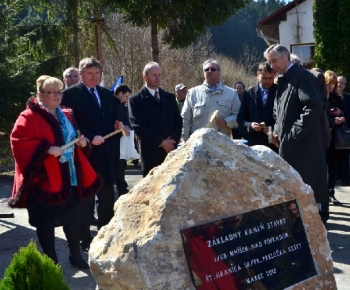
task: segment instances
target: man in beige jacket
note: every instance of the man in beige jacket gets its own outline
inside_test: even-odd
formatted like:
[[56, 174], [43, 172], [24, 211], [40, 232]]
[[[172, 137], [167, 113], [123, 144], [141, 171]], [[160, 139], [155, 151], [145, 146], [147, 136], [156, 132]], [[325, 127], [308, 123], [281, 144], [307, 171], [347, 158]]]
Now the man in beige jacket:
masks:
[[236, 91], [233, 89], [223, 84], [220, 79], [221, 75], [221, 65], [215, 60], [206, 60], [203, 65], [204, 80], [203, 84], [190, 89], [185, 100], [184, 106], [182, 110], [183, 125], [182, 132], [182, 138], [185, 142], [193, 132], [201, 128], [213, 128], [229, 137], [231, 134], [231, 129], [237, 124], [236, 120], [240, 105], [240, 102]]

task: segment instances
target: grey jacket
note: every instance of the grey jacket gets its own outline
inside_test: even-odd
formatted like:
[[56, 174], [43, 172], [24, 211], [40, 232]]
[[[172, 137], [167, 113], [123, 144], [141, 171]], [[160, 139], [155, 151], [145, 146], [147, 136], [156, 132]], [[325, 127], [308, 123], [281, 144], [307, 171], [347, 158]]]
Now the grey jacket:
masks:
[[182, 138], [186, 142], [190, 135], [195, 131], [201, 128], [213, 128], [222, 133], [228, 135], [222, 128], [218, 127], [215, 121], [210, 122], [211, 117], [216, 110], [218, 110], [218, 117], [224, 117], [228, 127], [232, 128], [237, 125], [236, 120], [240, 105], [240, 101], [236, 91], [220, 82], [216, 90], [213, 92], [204, 84], [195, 87], [190, 89], [186, 97], [183, 109], [181, 114], [183, 119]]

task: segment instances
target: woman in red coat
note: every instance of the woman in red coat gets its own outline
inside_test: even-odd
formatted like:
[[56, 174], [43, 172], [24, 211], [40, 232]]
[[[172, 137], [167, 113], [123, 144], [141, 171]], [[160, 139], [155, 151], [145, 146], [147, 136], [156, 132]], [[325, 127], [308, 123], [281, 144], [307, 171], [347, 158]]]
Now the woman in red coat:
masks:
[[59, 107], [61, 101], [63, 84], [59, 79], [47, 76], [40, 76], [37, 81], [37, 98], [33, 97], [28, 100], [26, 109], [19, 115], [11, 134], [11, 146], [15, 161], [15, 177], [13, 191], [8, 203], [12, 207], [27, 208], [30, 224], [36, 228], [38, 238], [44, 253], [56, 263], [58, 263], [55, 247], [55, 237], [54, 232], [55, 226], [62, 225], [69, 245], [70, 252], [69, 259], [71, 264], [81, 269], [89, 269], [88, 265], [81, 256], [79, 245], [80, 234], [79, 211], [79, 200], [93, 196], [102, 185], [102, 182], [90, 165], [85, 155], [89, 147], [86, 139], [82, 135], [76, 144], [62, 151], [61, 146], [77, 138], [78, 135], [72, 124], [71, 111]]

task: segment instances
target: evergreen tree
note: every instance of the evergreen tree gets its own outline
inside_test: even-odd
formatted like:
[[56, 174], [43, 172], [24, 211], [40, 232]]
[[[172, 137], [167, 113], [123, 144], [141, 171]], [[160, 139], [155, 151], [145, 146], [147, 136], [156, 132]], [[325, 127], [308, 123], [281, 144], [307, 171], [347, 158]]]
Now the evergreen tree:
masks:
[[159, 61], [158, 30], [164, 30], [163, 38], [163, 42], [169, 44], [171, 48], [177, 48], [186, 47], [195, 41], [196, 38], [205, 33], [208, 28], [212, 25], [218, 25], [224, 21], [229, 17], [238, 9], [242, 7], [249, 0], [224, 0], [218, 1], [196, 0], [191, 1], [185, 0], [171, 0], [167, 1], [149, 0], [136, 0], [130, 1], [106, 0], [106, 6], [113, 10], [118, 10], [125, 15], [125, 21], [139, 27], [151, 27], [152, 45], [152, 52], [153, 60]]
[[316, 66], [324, 70], [332, 70], [337, 71], [339, 67], [339, 46], [340, 40], [338, 36], [339, 31], [338, 28], [339, 0], [315, 0], [313, 5], [314, 19], [314, 27], [315, 49], [314, 58]]
[[262, 58], [262, 54], [267, 46], [263, 39], [257, 36], [256, 28], [257, 22], [280, 8], [286, 4], [285, 1], [273, 0], [259, 0], [257, 1], [251, 0], [247, 5], [232, 16], [224, 23], [218, 27], [212, 27], [211, 31], [213, 35], [213, 41], [217, 52], [222, 53], [235, 59], [239, 60], [247, 48], [252, 51], [255, 49], [259, 54], [260, 58]]

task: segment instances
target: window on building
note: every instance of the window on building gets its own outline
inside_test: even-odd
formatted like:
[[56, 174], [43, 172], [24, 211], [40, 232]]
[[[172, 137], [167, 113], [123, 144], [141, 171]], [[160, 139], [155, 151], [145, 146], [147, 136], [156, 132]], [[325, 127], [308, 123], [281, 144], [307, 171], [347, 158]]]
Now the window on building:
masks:
[[314, 67], [314, 53], [315, 45], [313, 44], [300, 44], [296, 45], [291, 45], [291, 52], [295, 54], [300, 58], [302, 66], [308, 69], [310, 69]]

